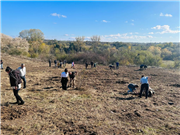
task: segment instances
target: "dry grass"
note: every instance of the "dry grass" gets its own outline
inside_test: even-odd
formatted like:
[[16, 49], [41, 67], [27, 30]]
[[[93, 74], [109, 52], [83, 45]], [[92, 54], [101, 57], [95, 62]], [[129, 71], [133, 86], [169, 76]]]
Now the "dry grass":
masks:
[[[142, 71], [136, 71], [138, 67], [129, 67], [123, 66], [116, 70], [110, 71], [107, 67], [99, 66], [95, 69], [85, 69], [84, 65], [76, 65], [76, 69], [71, 69], [69, 64], [67, 67], [70, 71], [77, 71], [78, 73], [76, 80], [76, 88], [70, 88], [66, 91], [61, 89], [60, 76], [61, 72], [65, 69], [56, 69], [53, 67], [49, 68], [47, 63], [24, 59], [3, 55], [4, 63], [5, 68], [7, 64], [14, 69], [18, 67], [22, 62], [26, 64], [27, 70], [27, 89], [20, 90], [20, 94], [26, 103], [21, 106], [9, 104], [9, 102], [16, 101], [9, 85], [9, 80], [7, 75], [4, 70], [1, 73], [1, 133], [5, 135], [18, 134], [22, 135], [49, 134], [55, 135], [74, 134], [92, 135], [99, 134], [109, 135], [113, 134], [120, 135], [118, 134], [157, 135], [178, 135], [180, 132], [180, 107], [179, 105], [180, 91], [178, 79], [179, 75], [172, 70], [168, 70], [152, 68]], [[144, 97], [140, 99], [136, 95], [126, 94], [128, 83], [138, 83], [142, 74], [152, 76], [151, 87], [155, 90], [156, 94], [152, 97], [145, 100]], [[173, 102], [173, 105], [169, 105], [168, 102]], [[127, 83], [121, 83], [122, 81]]]

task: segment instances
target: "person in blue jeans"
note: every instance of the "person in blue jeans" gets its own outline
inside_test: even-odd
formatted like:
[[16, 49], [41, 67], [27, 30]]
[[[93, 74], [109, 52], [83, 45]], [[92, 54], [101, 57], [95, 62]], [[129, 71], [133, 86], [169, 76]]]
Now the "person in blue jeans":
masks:
[[129, 88], [128, 93], [131, 92], [135, 92], [136, 93], [135, 89], [136, 90], [137, 87], [138, 89], [138, 85], [134, 84], [129, 84], [128, 87]]
[[116, 69], [120, 68], [119, 67], [119, 62], [116, 62]]

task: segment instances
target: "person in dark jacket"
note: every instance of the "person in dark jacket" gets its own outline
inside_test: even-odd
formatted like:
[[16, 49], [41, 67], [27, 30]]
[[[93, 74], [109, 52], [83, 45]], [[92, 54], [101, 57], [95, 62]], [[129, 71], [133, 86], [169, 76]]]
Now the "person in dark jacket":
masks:
[[91, 67], [92, 69], [94, 64], [92, 60], [91, 62]]
[[[24, 104], [24, 102], [20, 96], [19, 97], [18, 93], [21, 87], [21, 83], [22, 83], [20, 75], [20, 71], [16, 70], [13, 70], [8, 66], [5, 71], [9, 74], [10, 84], [13, 89], [13, 92], [15, 97], [17, 101], [17, 102], [13, 103], [15, 104], [22, 105]], [[19, 102], [20, 101], [22, 102]]]
[[57, 66], [57, 62], [58, 61], [54, 60], [55, 68]]
[[133, 84], [129, 84], [128, 87], [129, 88], [128, 93], [131, 92], [135, 92], [136, 94], [136, 91], [135, 91], [137, 87], [138, 89], [138, 85]]
[[143, 65], [144, 64], [140, 65], [140, 69], [141, 69], [145, 66]]
[[88, 65], [87, 61], [85, 64], [86, 70], [88, 66]]
[[119, 69], [119, 62], [116, 62], [116, 69]]
[[49, 67], [51, 67], [51, 59], [49, 59]]

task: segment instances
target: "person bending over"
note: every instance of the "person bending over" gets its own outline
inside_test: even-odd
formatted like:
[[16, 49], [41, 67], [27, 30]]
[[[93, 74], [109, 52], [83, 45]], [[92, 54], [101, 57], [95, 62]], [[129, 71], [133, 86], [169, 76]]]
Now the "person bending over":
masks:
[[135, 92], [136, 94], [136, 88], [138, 88], [138, 85], [134, 84], [129, 84], [128, 87], [129, 88], [128, 93], [131, 92]]
[[73, 72], [69, 72], [70, 82], [70, 88], [71, 86], [71, 82], [72, 84], [74, 89], [75, 81], [75, 75], [77, 75], [77, 72], [75, 71]]

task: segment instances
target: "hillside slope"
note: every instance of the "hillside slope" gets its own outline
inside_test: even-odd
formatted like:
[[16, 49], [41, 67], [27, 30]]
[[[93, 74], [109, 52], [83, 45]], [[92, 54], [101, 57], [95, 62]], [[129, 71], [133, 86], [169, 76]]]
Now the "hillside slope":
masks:
[[[174, 70], [168, 70], [157, 68], [149, 68], [143, 71], [139, 71], [137, 67], [132, 67], [122, 66], [117, 70], [109, 70], [109, 68], [104, 66], [99, 66], [95, 69], [90, 69], [90, 66], [86, 71], [84, 65], [76, 65], [76, 69], [71, 69], [68, 63], [66, 67], [71, 71], [77, 71], [78, 75], [76, 79], [76, 86], [81, 87], [78, 89], [68, 88], [67, 92], [60, 88], [60, 75], [64, 68], [60, 69], [54, 67], [48, 67], [48, 63], [43, 62], [33, 59], [14, 57], [8, 55], [2, 54], [2, 58], [4, 61], [4, 68], [8, 65], [14, 69], [20, 66], [21, 63], [25, 63], [27, 70], [27, 89], [21, 89], [19, 93], [25, 102], [25, 104], [21, 106], [9, 104], [11, 102], [15, 102], [15, 98], [9, 84], [9, 79], [7, 74], [4, 69], [1, 72], [1, 134], [5, 135], [20, 134], [26, 135], [51, 134], [57, 135], [64, 134], [68, 135], [72, 134], [95, 135], [107, 135], [120, 134], [124, 135], [128, 134], [167, 135], [171, 134], [176, 135], [180, 135], [180, 106], [179, 102], [180, 96], [180, 91], [179, 72]], [[153, 97], [146, 99], [144, 96], [139, 99], [137, 95], [127, 94], [126, 95], [128, 83], [136, 83], [140, 85], [139, 81], [142, 74], [146, 76], [153, 76], [150, 85], [156, 92]]]

